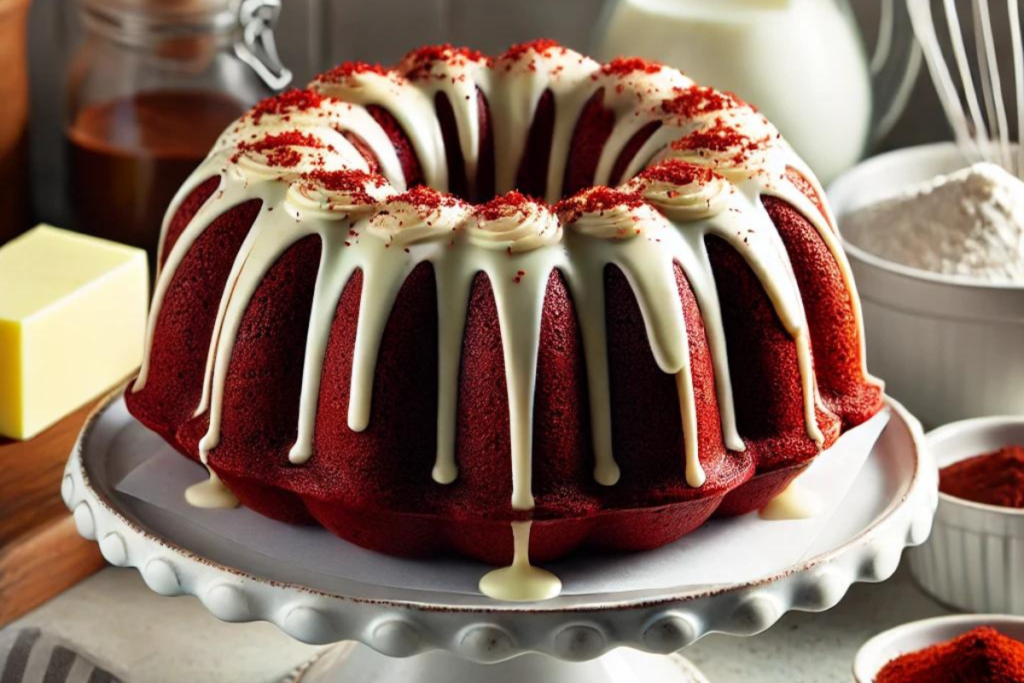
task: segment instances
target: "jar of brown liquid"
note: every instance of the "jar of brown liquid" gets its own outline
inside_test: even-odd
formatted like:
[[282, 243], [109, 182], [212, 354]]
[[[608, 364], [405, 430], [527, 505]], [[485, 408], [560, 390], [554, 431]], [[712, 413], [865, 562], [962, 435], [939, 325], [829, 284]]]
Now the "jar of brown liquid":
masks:
[[289, 82], [290, 74], [278, 63], [272, 31], [281, 0], [78, 0], [87, 38], [73, 61], [70, 76], [70, 112], [67, 128], [71, 168], [70, 194], [75, 226], [80, 231], [147, 249], [153, 265], [165, 212], [181, 185], [203, 159], [223, 130], [256, 102]]
[[28, 185], [27, 131], [29, 99], [26, 47], [28, 0], [0, 0], [0, 86], [0, 245], [25, 229], [29, 224]]

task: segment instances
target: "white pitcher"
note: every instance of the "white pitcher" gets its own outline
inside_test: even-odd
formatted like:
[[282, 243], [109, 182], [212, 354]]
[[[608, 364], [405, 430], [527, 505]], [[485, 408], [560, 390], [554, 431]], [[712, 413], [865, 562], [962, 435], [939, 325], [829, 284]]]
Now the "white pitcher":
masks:
[[763, 111], [826, 183], [856, 163], [870, 146], [887, 132], [903, 109], [920, 66], [920, 52], [914, 39], [904, 0], [881, 0], [880, 35], [874, 57], [870, 61], [847, 0], [616, 0], [609, 4], [594, 36], [594, 54], [605, 61], [619, 55], [641, 56], [679, 68], [699, 83], [734, 92]]

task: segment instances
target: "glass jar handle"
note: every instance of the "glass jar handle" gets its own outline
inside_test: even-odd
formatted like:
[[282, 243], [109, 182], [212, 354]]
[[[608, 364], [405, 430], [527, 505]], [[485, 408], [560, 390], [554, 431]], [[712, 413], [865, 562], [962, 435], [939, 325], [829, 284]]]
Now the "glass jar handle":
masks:
[[872, 132], [872, 143], [877, 143], [889, 132], [906, 107], [922, 63], [922, 53], [914, 35], [909, 13], [906, 6], [906, 0], [881, 0], [879, 35], [870, 64], [873, 95]]
[[242, 31], [241, 39], [233, 46], [237, 57], [252, 68], [268, 87], [274, 90], [281, 90], [292, 81], [292, 72], [283, 65], [278, 53], [274, 36], [274, 28], [281, 10], [281, 0], [236, 0], [238, 4], [238, 16]]

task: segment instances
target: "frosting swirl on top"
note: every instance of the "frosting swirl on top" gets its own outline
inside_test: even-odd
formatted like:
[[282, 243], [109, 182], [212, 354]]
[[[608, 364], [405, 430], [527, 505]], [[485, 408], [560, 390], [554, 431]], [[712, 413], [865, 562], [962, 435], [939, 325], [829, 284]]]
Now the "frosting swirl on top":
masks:
[[406, 54], [395, 69], [410, 81], [420, 81], [432, 79], [443, 80], [450, 77], [451, 72], [464, 70], [472, 65], [490, 66], [494, 61], [478, 51], [467, 48], [457, 47], [450, 44], [421, 47]]
[[736, 112], [740, 110], [747, 114], [753, 114], [752, 108], [732, 93], [719, 91], [712, 88], [692, 83], [687, 86], [674, 88], [669, 97], [661, 101], [659, 107], [662, 113], [677, 125], [684, 125], [695, 120], [704, 120], [721, 112]]
[[691, 221], [712, 217], [722, 212], [727, 207], [729, 198], [734, 191], [733, 185], [720, 174], [708, 166], [699, 166], [680, 159], [669, 159], [648, 168], [625, 185], [627, 189], [637, 193], [669, 218]]
[[469, 205], [450, 194], [440, 192], [424, 186], [418, 186], [408, 191], [394, 196], [380, 206], [369, 222], [369, 232], [384, 241], [386, 245], [404, 248], [411, 245], [452, 235], [457, 230], [471, 210]]
[[317, 75], [313, 82], [313, 86], [329, 86], [333, 85], [344, 86], [357, 86], [359, 81], [363, 78], [381, 77], [400, 81], [403, 77], [394, 70], [378, 64], [374, 64], [358, 61], [353, 61], [341, 64], [334, 68]]
[[389, 93], [391, 96], [417, 94], [408, 88], [409, 82], [399, 71], [376, 64], [370, 64], [363, 62], [350, 62], [318, 75], [310, 85], [311, 89], [319, 94], [358, 104], [371, 104], [379, 101]]
[[288, 203], [298, 211], [312, 213], [329, 218], [357, 214], [366, 214], [377, 208], [378, 203], [387, 199], [396, 193], [384, 177], [378, 174], [357, 170], [347, 170], [329, 171], [317, 170], [304, 175], [290, 186], [287, 197]]
[[692, 81], [678, 70], [667, 68], [658, 63], [634, 57], [628, 58], [621, 57], [602, 65], [592, 78], [605, 88], [605, 96], [610, 104], [622, 112], [633, 110], [646, 117], [661, 118], [665, 112], [659, 112], [655, 102], [660, 98], [670, 98], [676, 93], [692, 85]]
[[516, 192], [512, 191], [475, 208], [465, 225], [470, 243], [487, 248], [505, 250], [511, 253], [521, 253], [556, 244], [562, 239], [562, 229], [559, 220], [547, 205]]
[[295, 129], [259, 135], [237, 144], [230, 159], [245, 175], [260, 178], [294, 178], [310, 172], [340, 170], [350, 168], [367, 169], [366, 161], [340, 133], [328, 128], [320, 128], [306, 131]]
[[612, 189], [604, 187], [590, 187], [559, 203], [556, 208], [558, 215], [574, 232], [599, 239], [626, 240], [666, 226], [665, 220], [647, 204], [639, 193], [625, 189]]
[[224, 131], [213, 148], [214, 152], [237, 148], [242, 145], [251, 144], [269, 135], [313, 128], [332, 128], [338, 113], [347, 108], [340, 101], [322, 95], [311, 90], [290, 90], [279, 95], [265, 99]]
[[515, 45], [494, 60], [493, 66], [497, 74], [519, 74], [547, 80], [552, 88], [558, 88], [560, 84], [573, 84], [590, 74], [598, 73], [600, 64], [549, 39], [540, 39]]
[[256, 126], [265, 125], [265, 120], [276, 121], [294, 121], [296, 117], [303, 118], [321, 118], [327, 115], [322, 106], [331, 99], [311, 90], [303, 90], [293, 89], [266, 99], [256, 105], [243, 119], [243, 123], [250, 123]]
[[765, 118], [748, 109], [742, 108], [735, 110], [720, 112], [686, 135], [671, 143], [665, 154], [667, 158], [682, 159], [691, 163], [708, 166], [728, 177], [742, 177], [765, 171], [770, 165], [773, 151], [778, 145], [779, 133]]

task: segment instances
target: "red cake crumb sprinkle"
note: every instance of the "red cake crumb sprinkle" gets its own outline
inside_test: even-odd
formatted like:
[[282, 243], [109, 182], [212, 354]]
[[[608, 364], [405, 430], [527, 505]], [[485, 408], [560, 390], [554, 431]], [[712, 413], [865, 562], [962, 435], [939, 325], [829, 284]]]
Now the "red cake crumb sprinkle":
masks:
[[395, 75], [392, 70], [379, 64], [374, 64], [358, 61], [353, 61], [341, 64], [336, 67], [317, 76], [316, 81], [322, 83], [341, 83], [346, 81], [357, 75], [371, 73], [386, 76]]
[[298, 130], [294, 130], [283, 133], [266, 135], [254, 141], [244, 141], [238, 144], [236, 153], [232, 158], [232, 162], [237, 162], [243, 153], [250, 152], [264, 153], [268, 164], [275, 167], [290, 168], [296, 166], [302, 161], [303, 155], [294, 148], [299, 147], [318, 149], [327, 149], [333, 152], [333, 147], [324, 145], [319, 139], [309, 134], [305, 134]]
[[519, 60], [533, 52], [543, 55], [548, 55], [552, 49], [560, 48], [564, 53], [568, 50], [560, 46], [557, 41], [550, 39], [543, 38], [514, 45], [498, 58], [502, 61], [514, 62]]
[[492, 221], [527, 212], [531, 206], [541, 205], [539, 202], [514, 190], [504, 195], [499, 196], [475, 208], [473, 213], [478, 220]]
[[388, 181], [381, 175], [354, 169], [333, 171], [317, 170], [303, 175], [303, 181], [319, 186], [330, 192], [346, 193], [355, 204], [375, 204], [377, 200], [366, 191], [368, 187], [384, 187]]
[[709, 167], [690, 163], [680, 159], [671, 159], [650, 167], [646, 169], [637, 176], [638, 180], [659, 181], [679, 186], [687, 186], [695, 183], [706, 184], [716, 179], [722, 179], [721, 175]]
[[470, 62], [481, 62], [489, 65], [491, 60], [480, 52], [472, 49], [461, 47], [456, 47], [450, 44], [442, 44], [433, 46], [425, 46], [412, 51], [405, 56], [400, 65], [406, 77], [412, 81], [424, 80], [431, 77], [433, 66], [439, 62], [448, 64], [452, 66], [463, 66]]
[[743, 101], [731, 93], [721, 92], [709, 87], [694, 85], [688, 87], [674, 89], [675, 97], [662, 101], [661, 106], [664, 113], [680, 116], [686, 118], [693, 118], [705, 114], [733, 109], [744, 106]]
[[593, 187], [582, 191], [558, 203], [555, 208], [556, 212], [562, 217], [564, 221], [570, 223], [575, 221], [584, 214], [601, 214], [617, 208], [634, 209], [644, 204], [644, 200], [641, 194], [633, 191], [603, 187]]
[[635, 73], [640, 72], [649, 74], [658, 73], [664, 68], [662, 64], [636, 57], [619, 57], [601, 66], [601, 71], [604, 75], [625, 76]]
[[393, 204], [402, 203], [408, 204], [423, 212], [435, 211], [443, 208], [457, 207], [465, 203], [450, 193], [443, 193], [426, 186], [420, 185], [394, 197], [389, 202]]
[[[512, 71], [512, 67], [525, 57], [530, 57], [528, 67], [529, 71], [537, 71], [537, 59], [531, 57], [535, 55], [551, 56], [552, 50], [558, 50], [561, 54], [565, 54], [569, 51], [567, 47], [562, 47], [558, 42], [549, 38], [542, 38], [526, 43], [520, 43], [511, 47], [496, 60], [505, 62], [505, 71]], [[551, 75], [556, 76], [561, 72], [561, 68], [556, 68]]]
[[256, 105], [249, 114], [255, 124], [259, 124], [265, 115], [281, 115], [318, 108], [326, 98], [311, 90], [292, 89], [277, 96], [265, 99]]
[[676, 150], [724, 152], [735, 151], [732, 161], [738, 164], [744, 162], [750, 153], [765, 149], [770, 141], [769, 136], [755, 140], [742, 133], [719, 118], [710, 128], [696, 130], [672, 143], [671, 147]]

